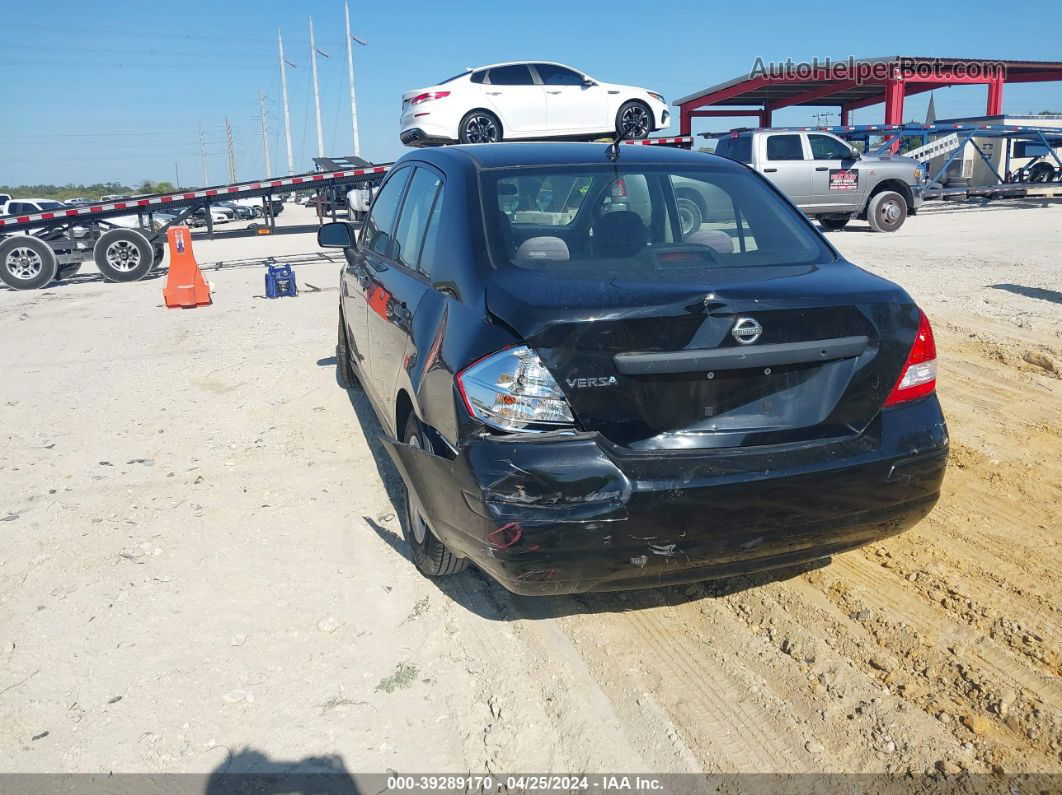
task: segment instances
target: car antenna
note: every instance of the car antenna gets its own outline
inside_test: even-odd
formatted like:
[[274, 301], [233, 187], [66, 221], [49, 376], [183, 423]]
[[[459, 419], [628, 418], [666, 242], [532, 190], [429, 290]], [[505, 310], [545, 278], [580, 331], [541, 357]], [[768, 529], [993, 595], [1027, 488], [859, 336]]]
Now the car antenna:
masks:
[[611, 162], [616, 162], [619, 158], [620, 144], [624, 137], [625, 131], [622, 127], [618, 130], [614, 141], [606, 148], [606, 153]]

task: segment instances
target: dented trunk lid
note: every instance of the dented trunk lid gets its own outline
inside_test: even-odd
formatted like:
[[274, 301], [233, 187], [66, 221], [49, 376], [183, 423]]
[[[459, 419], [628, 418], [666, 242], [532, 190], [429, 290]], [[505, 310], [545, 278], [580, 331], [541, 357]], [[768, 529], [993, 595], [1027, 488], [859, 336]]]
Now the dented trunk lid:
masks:
[[[641, 450], [743, 447], [841, 437], [861, 433], [876, 416], [901, 371], [918, 326], [918, 309], [900, 287], [843, 261], [820, 265], [671, 269], [648, 273], [561, 270], [548, 273], [512, 268], [493, 272], [487, 283], [488, 310], [534, 349], [568, 398], [579, 427], [599, 432], [614, 444]], [[733, 333], [736, 322], [749, 317], [762, 331], [751, 344], [742, 344]]]

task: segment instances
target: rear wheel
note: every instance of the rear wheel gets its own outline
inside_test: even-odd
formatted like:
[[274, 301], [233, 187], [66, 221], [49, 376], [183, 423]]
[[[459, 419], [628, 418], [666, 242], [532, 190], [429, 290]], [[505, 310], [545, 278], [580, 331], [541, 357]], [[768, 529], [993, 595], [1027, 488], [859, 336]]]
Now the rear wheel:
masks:
[[459, 124], [459, 140], [461, 144], [474, 143], [489, 143], [502, 141], [502, 130], [501, 123], [495, 115], [485, 110], [474, 110], [465, 115]]
[[62, 280], [70, 279], [77, 274], [80, 270], [82, 263], [81, 262], [60, 266], [58, 272], [58, 278]]
[[13, 289], [22, 290], [43, 288], [55, 279], [58, 269], [56, 254], [47, 243], [30, 235], [20, 235], [4, 240], [0, 245], [0, 281]]
[[871, 197], [867, 209], [867, 219], [872, 229], [877, 232], [894, 232], [902, 226], [907, 216], [907, 203], [900, 194], [893, 191], [883, 191]]
[[112, 229], [100, 236], [93, 249], [94, 260], [102, 275], [110, 281], [123, 282], [132, 282], [140, 279], [150, 271], [154, 263], [154, 251], [146, 236], [142, 232], [132, 229]]
[[826, 229], [835, 231], [843, 229], [851, 219], [850, 215], [844, 216], [823, 216], [818, 218], [819, 223]]
[[652, 114], [650, 109], [646, 104], [636, 101], [630, 101], [623, 104], [618, 111], [616, 121], [616, 134], [625, 139], [647, 138], [652, 129]]
[[351, 364], [350, 352], [342, 310], [339, 315], [338, 339], [336, 349], [337, 371], [337, 382], [345, 389], [353, 388], [358, 386], [358, 380]]
[[[403, 527], [405, 538], [412, 548], [414, 563], [425, 576], [436, 577], [458, 573], [467, 567], [468, 560], [454, 555], [434, 534], [425, 515], [423, 507], [407, 485], [406, 490], [406, 521]], [[403, 437], [404, 442], [412, 447], [430, 452], [431, 448], [430, 443], [424, 434], [416, 416], [411, 412], [407, 421]]]
[[1029, 182], [1040, 183], [1044, 183], [1053, 181], [1055, 176], [1055, 171], [1053, 167], [1046, 163], [1038, 163], [1029, 170]]

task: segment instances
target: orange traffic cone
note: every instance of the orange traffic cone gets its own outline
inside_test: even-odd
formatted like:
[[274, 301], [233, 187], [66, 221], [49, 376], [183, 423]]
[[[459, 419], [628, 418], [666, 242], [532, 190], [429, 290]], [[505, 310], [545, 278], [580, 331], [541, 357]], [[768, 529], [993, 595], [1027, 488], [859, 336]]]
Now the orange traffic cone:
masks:
[[170, 260], [167, 282], [163, 291], [165, 305], [169, 308], [194, 308], [211, 304], [210, 292], [193, 254], [189, 227], [181, 225], [172, 227], [167, 230]]

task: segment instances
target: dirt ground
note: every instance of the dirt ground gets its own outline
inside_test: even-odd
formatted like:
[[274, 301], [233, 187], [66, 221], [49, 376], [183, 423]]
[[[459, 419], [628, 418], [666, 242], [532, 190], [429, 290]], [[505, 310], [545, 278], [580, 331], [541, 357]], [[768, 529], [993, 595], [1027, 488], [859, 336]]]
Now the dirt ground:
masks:
[[[320, 257], [310, 234], [194, 243], [201, 263], [228, 263], [206, 275], [216, 286], [214, 307], [184, 312], [161, 309], [161, 278], [128, 285], [104, 284], [89, 269], [70, 283], [37, 292], [0, 291], [0, 771], [247, 771], [282, 764], [361, 771], [653, 771], [1062, 772], [1062, 521], [1062, 266], [1062, 206], [1031, 203], [1011, 209], [942, 206], [913, 217], [897, 235], [875, 235], [860, 224], [829, 237], [851, 260], [905, 285], [935, 323], [941, 371], [938, 389], [953, 440], [942, 501], [928, 519], [902, 537], [835, 557], [828, 566], [674, 588], [561, 598], [517, 598], [474, 571], [438, 583], [420, 576], [409, 561], [397, 516], [402, 484], [376, 437], [379, 427], [363, 397], [336, 385], [334, 353], [338, 266]], [[261, 257], [294, 254], [302, 292], [297, 299], [264, 300]]]

